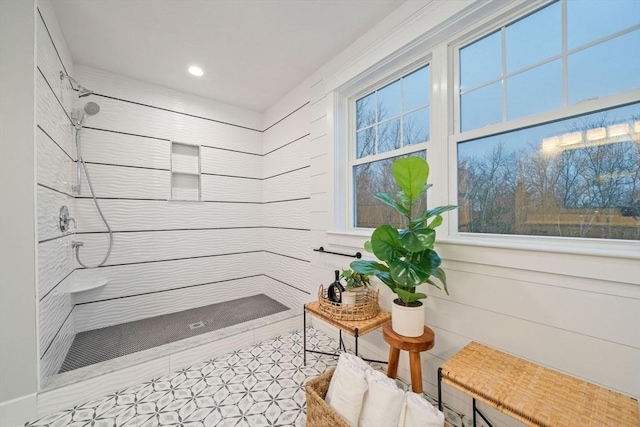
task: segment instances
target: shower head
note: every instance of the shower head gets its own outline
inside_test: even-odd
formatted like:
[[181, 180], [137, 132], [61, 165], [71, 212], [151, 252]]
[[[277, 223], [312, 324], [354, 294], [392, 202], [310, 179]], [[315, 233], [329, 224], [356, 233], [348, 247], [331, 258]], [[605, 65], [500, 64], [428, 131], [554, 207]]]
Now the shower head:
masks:
[[98, 104], [94, 102], [89, 102], [85, 104], [84, 109], [85, 113], [89, 115], [93, 115], [97, 114], [100, 110], [100, 108]]
[[79, 86], [78, 93], [79, 91], [78, 97], [80, 98], [88, 96], [93, 94], [94, 92], [80, 85], [77, 86]]
[[76, 91], [79, 92], [78, 97], [80, 98], [88, 96], [93, 94], [94, 92], [93, 91], [88, 89], [81, 85], [72, 77], [62, 71], [60, 71], [60, 78], [61, 80], [68, 79], [70, 84], [71, 88]]

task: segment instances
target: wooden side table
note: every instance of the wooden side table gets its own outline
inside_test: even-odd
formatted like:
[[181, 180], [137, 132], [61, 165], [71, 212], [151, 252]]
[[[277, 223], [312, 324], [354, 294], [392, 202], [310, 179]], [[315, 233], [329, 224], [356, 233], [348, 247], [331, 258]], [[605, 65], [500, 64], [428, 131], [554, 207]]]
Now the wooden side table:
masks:
[[416, 393], [423, 393], [421, 361], [420, 353], [432, 349], [435, 342], [435, 336], [433, 331], [425, 325], [424, 332], [420, 337], [405, 337], [394, 332], [391, 325], [391, 321], [387, 321], [383, 326], [383, 335], [384, 339], [390, 346], [388, 365], [387, 376], [394, 379], [397, 377], [400, 350], [409, 351], [411, 380], [412, 391]]
[[[358, 356], [358, 338], [363, 335], [376, 329], [391, 319], [391, 313], [381, 308], [377, 316], [371, 319], [359, 321], [350, 321], [333, 319], [320, 309], [319, 301], [314, 301], [304, 305], [303, 324], [303, 363], [306, 367], [306, 352], [335, 356], [339, 356], [339, 353], [330, 353], [314, 350], [307, 349], [306, 342], [306, 315], [309, 314], [322, 320], [339, 329], [339, 346], [338, 351], [347, 351], [341, 335], [343, 331], [348, 334], [355, 337], [355, 355]], [[387, 362], [362, 358], [370, 362], [387, 363]]]

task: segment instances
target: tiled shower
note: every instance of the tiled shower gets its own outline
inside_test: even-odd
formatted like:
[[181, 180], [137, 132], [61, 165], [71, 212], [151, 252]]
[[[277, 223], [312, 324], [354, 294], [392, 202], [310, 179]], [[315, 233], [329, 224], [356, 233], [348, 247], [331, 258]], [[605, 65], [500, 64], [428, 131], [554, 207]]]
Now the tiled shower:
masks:
[[[264, 124], [262, 114], [218, 103], [73, 63], [63, 39], [54, 39], [51, 29], [58, 23], [38, 13], [37, 127], [39, 311], [41, 387], [45, 389], [69, 383], [56, 377], [74, 338], [78, 333], [259, 294], [263, 294], [289, 307], [291, 325], [304, 302], [314, 297], [315, 289], [310, 283], [309, 166], [308, 102], [301, 102], [292, 113]], [[95, 206], [83, 171], [80, 194], [75, 194], [77, 156], [72, 121], [73, 110], [81, 110], [87, 102], [97, 102], [101, 111], [86, 118], [80, 134], [81, 148], [100, 207], [113, 231], [113, 249], [104, 267], [84, 269], [77, 263], [72, 242], [83, 242], [78, 253], [83, 263], [93, 267], [103, 259], [108, 248], [109, 236]], [[66, 80], [59, 78], [62, 71], [96, 94], [79, 99]], [[68, 233], [60, 232], [58, 214], [62, 205], [67, 206], [73, 220]], [[252, 328], [264, 328], [266, 324], [253, 324]]]

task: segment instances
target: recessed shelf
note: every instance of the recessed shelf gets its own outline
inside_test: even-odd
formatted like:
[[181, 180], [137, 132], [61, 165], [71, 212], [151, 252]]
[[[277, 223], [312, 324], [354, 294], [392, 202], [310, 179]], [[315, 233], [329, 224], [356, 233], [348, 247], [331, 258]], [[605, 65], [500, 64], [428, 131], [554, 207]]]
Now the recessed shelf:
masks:
[[171, 200], [178, 201], [201, 201], [201, 165], [200, 146], [177, 142], [171, 142]]

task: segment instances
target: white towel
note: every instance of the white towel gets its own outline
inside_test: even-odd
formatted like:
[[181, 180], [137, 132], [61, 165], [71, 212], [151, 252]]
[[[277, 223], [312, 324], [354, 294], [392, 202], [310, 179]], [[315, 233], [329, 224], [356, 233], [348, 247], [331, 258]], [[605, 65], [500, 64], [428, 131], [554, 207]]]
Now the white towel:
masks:
[[362, 408], [363, 399], [368, 387], [365, 372], [370, 368], [365, 362], [355, 356], [352, 356], [346, 353], [341, 353], [339, 360], [328, 389], [325, 400], [350, 426], [357, 427], [359, 418]]
[[443, 413], [436, 408], [420, 394], [418, 394], [411, 392], [407, 392], [405, 400], [405, 410], [404, 427], [444, 427], [445, 418]]
[[368, 370], [366, 374], [368, 389], [365, 395], [361, 413], [359, 427], [399, 426], [400, 421], [400, 417], [404, 404], [404, 392], [398, 388], [394, 380], [389, 378], [381, 372], [372, 370]]

